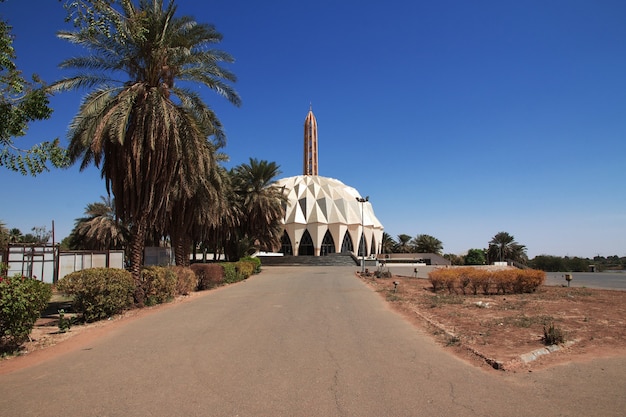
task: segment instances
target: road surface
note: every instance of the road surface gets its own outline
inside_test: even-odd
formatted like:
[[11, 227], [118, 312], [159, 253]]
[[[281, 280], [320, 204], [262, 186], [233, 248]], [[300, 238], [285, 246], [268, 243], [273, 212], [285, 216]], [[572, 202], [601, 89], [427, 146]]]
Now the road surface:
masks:
[[393, 416], [623, 416], [626, 412], [626, 359], [598, 360], [582, 364], [570, 364], [536, 372], [509, 373], [479, 369], [458, 359], [388, 308], [384, 300], [354, 276], [355, 267], [267, 267], [260, 275], [198, 297], [190, 302], [175, 304], [119, 326], [87, 345], [31, 367], [0, 375], [0, 415], [4, 417], [49, 416], [77, 417], [94, 416], [138, 416], [321, 417], [344, 416], [374, 417]]

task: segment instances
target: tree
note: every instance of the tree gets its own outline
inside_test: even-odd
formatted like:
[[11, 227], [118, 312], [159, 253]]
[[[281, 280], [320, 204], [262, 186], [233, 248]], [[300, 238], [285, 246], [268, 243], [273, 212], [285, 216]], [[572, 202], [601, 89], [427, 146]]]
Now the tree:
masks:
[[487, 256], [490, 264], [497, 261], [503, 262], [504, 261], [511, 261], [525, 263], [528, 261], [526, 253], [526, 247], [516, 242], [513, 236], [506, 232], [499, 232], [493, 237], [489, 243]]
[[415, 248], [416, 252], [421, 253], [428, 253], [441, 254], [443, 250], [443, 246], [442, 242], [438, 239], [432, 236], [425, 234], [420, 234], [414, 238], [411, 242]]
[[5, 223], [0, 220], [0, 249], [2, 249], [8, 244], [10, 240], [10, 236], [9, 231], [6, 227]]
[[469, 249], [467, 253], [464, 258], [464, 265], [484, 265], [486, 261], [485, 250], [483, 249]]
[[29, 233], [21, 237], [21, 243], [41, 245], [48, 243], [48, 242], [52, 236], [52, 232], [47, 230], [46, 226], [36, 226], [31, 229], [32, 233]]
[[70, 235], [69, 245], [71, 249], [105, 250], [118, 249], [123, 249], [127, 243], [128, 237], [128, 231], [127, 227], [115, 217], [114, 200], [109, 196], [106, 197], [102, 196], [100, 202], [90, 203], [85, 208], [85, 217], [76, 219], [74, 227]]
[[460, 256], [460, 255], [448, 253], [449, 254], [444, 254], [443, 257], [449, 261], [453, 265], [463, 265], [465, 264], [464, 257]]
[[282, 234], [282, 221], [285, 215], [284, 205], [287, 201], [283, 188], [275, 185], [275, 179], [281, 172], [278, 165], [274, 162], [250, 158], [249, 163], [240, 165], [235, 168], [233, 173], [234, 177], [233, 181], [235, 193], [241, 197], [241, 212], [245, 214], [241, 222], [243, 231], [251, 240], [259, 244], [261, 250], [273, 250], [279, 247]]
[[395, 252], [402, 253], [408, 253], [413, 252], [413, 249], [410, 244], [411, 238], [411, 236], [406, 234], [401, 234], [396, 237], [398, 238], [396, 247], [395, 248]]
[[279, 247], [282, 234], [282, 221], [285, 215], [284, 206], [286, 198], [282, 188], [274, 184], [275, 179], [280, 173], [277, 163], [250, 158], [249, 163], [243, 163], [230, 171], [232, 190], [230, 194], [233, 206], [238, 207], [235, 211], [239, 216], [235, 228], [228, 233], [229, 237], [226, 243], [228, 249], [226, 254], [231, 258], [237, 258], [245, 254], [241, 252], [251, 246], [261, 250], [273, 251]]
[[22, 241], [23, 236], [21, 231], [17, 228], [13, 228], [9, 230], [9, 242], [12, 243], [18, 243]]
[[386, 232], [383, 232], [382, 243], [381, 249], [384, 254], [393, 253], [394, 249], [397, 244], [395, 240]]
[[[107, 187], [115, 198], [116, 216], [130, 226], [130, 271], [139, 280], [146, 238], [153, 230], [170, 232], [169, 227], [185, 227], [170, 220], [176, 210], [186, 206], [201, 191], [210, 175], [207, 171], [213, 164], [214, 151], [225, 143], [225, 137], [220, 120], [195, 91], [178, 85], [177, 81], [202, 84], [238, 106], [241, 99], [227, 82], [235, 82], [235, 76], [221, 64], [233, 62], [231, 55], [208, 47], [221, 41], [222, 37], [213, 26], [198, 23], [189, 17], [175, 17], [176, 6], [172, 0], [164, 9], [162, 0], [140, 0], [137, 8], [131, 0], [87, 0], [66, 2], [68, 17], [74, 21], [77, 30], [59, 32], [59, 37], [90, 49], [90, 55], [67, 59], [60, 67], [79, 71], [78, 75], [60, 80], [52, 86], [54, 91], [92, 88], [70, 126], [68, 136], [70, 140], [69, 153], [72, 163], [81, 160], [81, 170], [93, 163], [100, 168]], [[137, 302], [142, 303], [142, 295], [137, 293]], [[113, 78], [123, 74], [127, 77], [120, 80]], [[187, 215], [177, 220], [186, 221]]]
[[48, 119], [52, 113], [44, 83], [34, 74], [31, 83], [25, 80], [15, 64], [16, 55], [14, 51], [10, 25], [0, 20], [0, 166], [20, 173], [24, 175], [28, 174], [35, 175], [48, 170], [48, 162], [56, 167], [66, 167], [68, 162], [65, 150], [59, 146], [59, 140], [45, 141], [24, 150], [15, 144], [15, 139], [22, 137], [26, 134], [29, 124], [35, 121]]

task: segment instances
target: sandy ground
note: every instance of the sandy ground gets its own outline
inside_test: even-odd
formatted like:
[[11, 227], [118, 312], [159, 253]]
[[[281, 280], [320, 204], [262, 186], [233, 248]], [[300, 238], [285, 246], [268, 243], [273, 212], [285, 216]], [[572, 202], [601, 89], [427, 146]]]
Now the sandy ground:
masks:
[[[446, 348], [451, 349], [459, 356], [482, 366], [511, 371], [536, 369], [572, 361], [585, 361], [592, 358], [626, 356], [626, 291], [550, 286], [543, 286], [533, 294], [478, 295], [448, 294], [446, 290], [435, 294], [427, 279], [394, 276], [386, 279], [361, 278], [389, 302], [391, 306], [414, 324], [426, 330]], [[544, 328], [549, 329], [550, 323], [564, 334], [565, 343], [547, 348], [543, 340]]]

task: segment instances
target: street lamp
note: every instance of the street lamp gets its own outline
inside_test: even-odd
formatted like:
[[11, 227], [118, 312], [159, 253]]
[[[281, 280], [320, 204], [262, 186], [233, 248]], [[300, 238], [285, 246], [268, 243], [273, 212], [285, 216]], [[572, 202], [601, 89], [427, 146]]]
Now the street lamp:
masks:
[[363, 251], [361, 261], [361, 273], [365, 273], [365, 248], [364, 225], [364, 215], [363, 213], [364, 203], [369, 201], [369, 196], [364, 197], [366, 198], [356, 197], [356, 199], [360, 204], [361, 202], [361, 229], [362, 233], [361, 236], [361, 240], [359, 243], [359, 248], [361, 245], [361, 241], [363, 244]]

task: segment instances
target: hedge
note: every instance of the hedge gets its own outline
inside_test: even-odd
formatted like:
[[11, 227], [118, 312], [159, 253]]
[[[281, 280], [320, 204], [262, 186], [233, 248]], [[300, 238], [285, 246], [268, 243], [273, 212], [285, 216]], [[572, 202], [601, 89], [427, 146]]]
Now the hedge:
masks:
[[200, 291], [210, 289], [223, 284], [225, 275], [223, 266], [221, 264], [213, 263], [195, 263], [190, 266], [190, 268], [195, 274], [197, 278], [197, 289]]
[[171, 268], [158, 266], [149, 266], [142, 269], [140, 279], [140, 284], [144, 294], [144, 303], [149, 306], [163, 303], [171, 301], [176, 296], [177, 280], [177, 276]]
[[192, 292], [196, 290], [198, 286], [198, 279], [196, 275], [192, 269], [188, 267], [176, 266], [171, 266], [170, 268], [176, 276], [177, 279], [176, 284], [176, 295], [187, 295]]
[[41, 312], [46, 308], [52, 294], [52, 286], [34, 279], [17, 275], [12, 277], [0, 276], [0, 352], [12, 352], [28, 339], [36, 321], [40, 316]]
[[67, 275], [59, 280], [55, 287], [62, 293], [73, 296], [73, 308], [76, 312], [80, 313], [85, 321], [92, 322], [109, 317], [133, 306], [133, 295], [135, 291], [135, 285], [132, 275], [127, 270], [111, 268], [93, 268], [74, 272]]
[[527, 270], [507, 269], [492, 271], [486, 269], [463, 267], [465, 268], [439, 268], [435, 269], [429, 273], [429, 279], [435, 292], [445, 289], [450, 293], [458, 293], [459, 291], [466, 295], [469, 291], [475, 295], [480, 291], [486, 295], [490, 294], [525, 293], [533, 292], [545, 282], [545, 272], [540, 270], [526, 269]]

